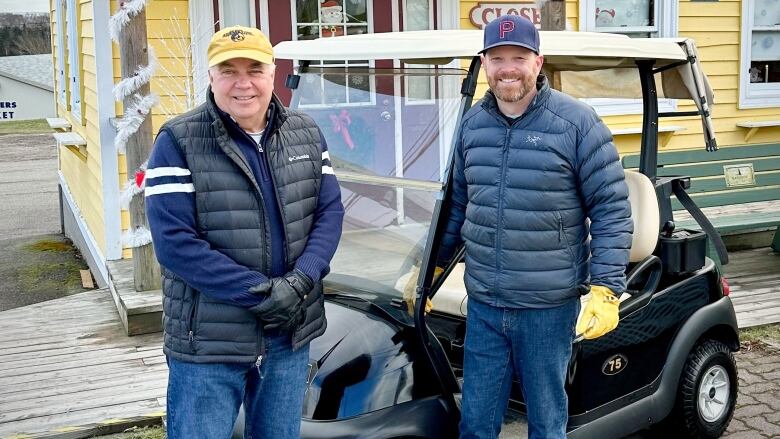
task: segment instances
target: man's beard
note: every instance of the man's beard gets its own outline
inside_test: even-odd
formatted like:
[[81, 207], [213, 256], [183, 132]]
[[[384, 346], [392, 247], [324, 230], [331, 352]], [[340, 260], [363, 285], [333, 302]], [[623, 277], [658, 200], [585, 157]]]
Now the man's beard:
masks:
[[513, 77], [495, 78], [488, 78], [488, 83], [490, 88], [498, 100], [511, 103], [520, 101], [530, 93], [536, 86], [536, 77], [533, 75], [529, 75], [525, 78], [518, 78], [518, 81], [511, 83], [505, 83], [500, 81], [500, 79], [516, 79]]

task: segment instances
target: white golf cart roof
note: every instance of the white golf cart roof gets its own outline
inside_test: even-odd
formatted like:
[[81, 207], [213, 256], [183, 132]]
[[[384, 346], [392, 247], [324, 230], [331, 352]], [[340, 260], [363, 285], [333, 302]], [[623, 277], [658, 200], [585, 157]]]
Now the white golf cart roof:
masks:
[[[578, 98], [598, 97], [607, 98], [642, 98], [636, 62], [642, 60], [654, 60], [656, 69], [683, 62], [682, 65], [663, 71], [660, 78], [656, 78], [659, 97], [693, 100], [703, 117], [704, 134], [707, 139], [715, 139], [710, 115], [714, 100], [712, 90], [706, 77], [701, 70], [695, 43], [689, 39], [633, 38], [624, 35], [587, 32], [553, 31], [540, 31], [540, 51], [544, 58], [544, 71], [550, 78], [552, 87]], [[281, 59], [320, 61], [368, 60], [401, 60], [410, 64], [445, 64], [455, 59], [471, 59], [483, 48], [483, 30], [430, 30], [352, 35], [318, 39], [281, 42], [274, 47], [275, 57]]]
[[[468, 59], [476, 55], [483, 46], [483, 32], [479, 30], [429, 30], [355, 35], [300, 41], [287, 41], [279, 43], [274, 49], [276, 58], [286, 59], [334, 61], [339, 60], [358, 60], [399, 59], [420, 64], [436, 64], [448, 62], [455, 58]], [[625, 67], [635, 67], [634, 60], [639, 59], [655, 59], [658, 67], [686, 59], [687, 55], [679, 46], [679, 40], [667, 39], [632, 39], [625, 35], [585, 32], [553, 32], [541, 31], [540, 36], [540, 51], [545, 57], [546, 64], [556, 66], [556, 70], [588, 70], [592, 68]]]

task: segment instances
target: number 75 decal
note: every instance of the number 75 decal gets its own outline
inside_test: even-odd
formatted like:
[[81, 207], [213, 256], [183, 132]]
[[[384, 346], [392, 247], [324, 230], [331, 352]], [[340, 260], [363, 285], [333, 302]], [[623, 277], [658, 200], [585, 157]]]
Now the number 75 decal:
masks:
[[606, 375], [615, 375], [623, 371], [626, 367], [628, 363], [627, 359], [624, 355], [620, 354], [616, 354], [606, 360], [602, 367], [602, 372]]

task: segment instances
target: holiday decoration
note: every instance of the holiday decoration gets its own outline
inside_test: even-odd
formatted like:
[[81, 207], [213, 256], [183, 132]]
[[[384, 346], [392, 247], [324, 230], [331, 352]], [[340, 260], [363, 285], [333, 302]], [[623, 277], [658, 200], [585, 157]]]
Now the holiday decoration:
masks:
[[321, 31], [323, 37], [329, 37], [344, 35], [344, 18], [342, 6], [334, 0], [328, 0], [320, 4], [320, 21], [323, 25]]
[[[152, 107], [159, 103], [159, 97], [154, 94], [141, 95], [140, 91], [143, 86], [149, 83], [157, 67], [157, 60], [150, 45], [147, 52], [148, 58], [148, 65], [140, 66], [131, 76], [124, 78], [115, 85], [113, 90], [115, 99], [119, 101], [129, 100], [130, 104], [126, 107], [124, 115], [117, 123], [117, 133], [114, 143], [118, 153], [125, 154], [128, 141], [139, 129], [146, 118], [150, 115]], [[109, 32], [112, 39], [118, 43], [123, 30], [146, 6], [147, 0], [129, 0], [120, 3], [120, 9], [109, 19]], [[120, 197], [120, 207], [127, 210], [134, 196], [142, 195], [145, 187], [145, 175], [146, 163], [144, 162], [138, 169], [128, 173], [134, 176], [125, 185]], [[127, 247], [133, 248], [143, 246], [151, 242], [151, 234], [145, 226], [140, 226], [124, 232], [122, 242]]]

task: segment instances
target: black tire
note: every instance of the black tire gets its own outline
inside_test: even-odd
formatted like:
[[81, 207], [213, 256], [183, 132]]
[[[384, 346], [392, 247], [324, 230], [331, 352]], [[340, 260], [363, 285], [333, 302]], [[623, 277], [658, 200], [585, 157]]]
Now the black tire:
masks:
[[704, 340], [696, 345], [688, 357], [682, 373], [672, 420], [678, 433], [683, 433], [690, 438], [718, 438], [723, 434], [732, 418], [736, 404], [738, 387], [736, 362], [730, 349], [720, 341], [712, 340]]

